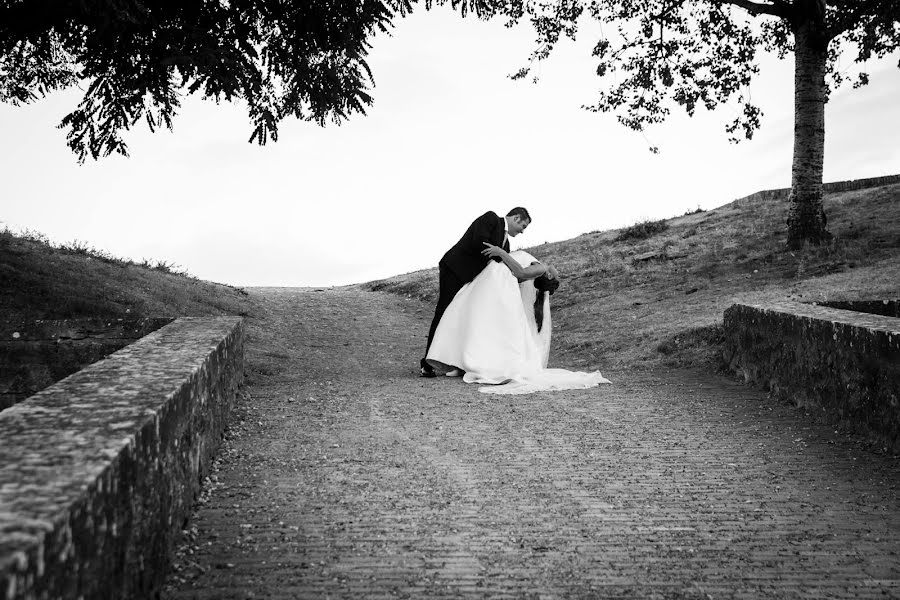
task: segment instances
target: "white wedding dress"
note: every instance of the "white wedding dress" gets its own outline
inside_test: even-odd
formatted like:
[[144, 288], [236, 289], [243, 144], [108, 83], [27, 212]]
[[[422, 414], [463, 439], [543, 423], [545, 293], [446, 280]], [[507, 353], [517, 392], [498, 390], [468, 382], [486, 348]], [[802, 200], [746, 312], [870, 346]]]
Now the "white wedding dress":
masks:
[[[522, 394], [542, 391], [590, 388], [609, 381], [598, 372], [585, 373], [547, 367], [549, 355], [551, 328], [549, 294], [545, 294], [542, 327], [538, 330], [533, 307], [536, 295], [533, 279], [520, 283], [503, 262], [491, 261], [479, 275], [459, 291], [442, 316], [426, 358], [431, 363], [444, 369], [458, 367], [465, 371], [464, 382], [490, 384], [480, 388], [481, 392], [503, 394]], [[537, 260], [523, 251], [510, 253], [525, 268]]]

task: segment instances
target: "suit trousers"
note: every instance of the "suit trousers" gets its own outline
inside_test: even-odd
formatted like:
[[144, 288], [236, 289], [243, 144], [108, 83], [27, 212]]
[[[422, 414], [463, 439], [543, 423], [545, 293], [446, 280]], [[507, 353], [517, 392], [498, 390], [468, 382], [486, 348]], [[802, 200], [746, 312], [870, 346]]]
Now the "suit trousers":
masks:
[[426, 350], [426, 355], [430, 347], [439, 323], [443, 314], [459, 290], [467, 283], [462, 280], [442, 262], [439, 265], [439, 294], [434, 316], [428, 334]]

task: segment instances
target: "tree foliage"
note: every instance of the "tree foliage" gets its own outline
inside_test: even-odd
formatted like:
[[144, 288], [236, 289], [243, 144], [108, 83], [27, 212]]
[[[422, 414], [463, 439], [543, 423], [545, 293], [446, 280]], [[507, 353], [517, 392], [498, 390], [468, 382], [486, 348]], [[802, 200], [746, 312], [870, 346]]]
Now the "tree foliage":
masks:
[[[277, 141], [278, 123], [288, 115], [320, 123], [339, 122], [371, 105], [373, 79], [365, 60], [372, 35], [389, 29], [394, 18], [409, 13], [415, 0], [194, 0], [173, 3], [156, 0], [0, 0], [0, 99], [15, 104], [28, 103], [52, 91], [79, 85], [85, 89], [80, 105], [60, 123], [68, 132], [68, 144], [80, 159], [128, 153], [122, 134], [143, 118], [152, 130], [171, 124], [185, 94], [197, 94], [213, 100], [238, 100], [245, 103], [252, 123], [251, 142]], [[900, 2], [890, 0], [425, 0], [425, 5], [450, 4], [464, 16], [505, 17], [510, 25], [529, 20], [538, 35], [530, 64], [514, 76], [527, 77], [532, 64], [548, 57], [562, 38], [576, 38], [583, 16], [604, 23], [604, 35], [594, 46], [598, 74], [607, 84], [589, 110], [614, 113], [625, 126], [639, 131], [666, 118], [674, 105], [690, 113], [736, 99], [740, 109], [728, 128], [732, 138], [750, 137], [760, 125], [761, 112], [746, 91], [758, 68], [755, 56], [762, 47], [783, 56], [794, 51], [794, 30], [816, 10], [822, 10], [830, 83], [838, 86], [846, 79], [838, 60], [842, 50], [851, 49], [854, 61], [862, 62], [894, 52], [900, 43]], [[864, 71], [856, 76], [853, 86], [864, 85], [869, 79]]]
[[[751, 137], [760, 124], [761, 111], [748, 94], [748, 85], [759, 70], [757, 56], [760, 49], [777, 53], [782, 58], [795, 51], [794, 31], [818, 11], [822, 12], [829, 82], [832, 89], [846, 82], [846, 62], [841, 63], [841, 53], [850, 53], [853, 62], [860, 63], [887, 56], [900, 48], [900, 1], [887, 0], [451, 0], [428, 3], [448, 3], [484, 18], [505, 17], [510, 27], [524, 20], [530, 21], [537, 33], [536, 46], [528, 64], [512, 77], [527, 78], [534, 64], [549, 57], [561, 38], [575, 39], [585, 16], [604, 24], [603, 36], [594, 45], [597, 75], [604, 78], [604, 88], [589, 110], [615, 113], [622, 124], [637, 131], [664, 120], [677, 105], [693, 116], [698, 106], [710, 109], [735, 99], [740, 107], [738, 116], [726, 127], [733, 141]], [[860, 71], [853, 82], [854, 88], [868, 83], [868, 74]]]
[[365, 60], [373, 33], [388, 30], [394, 18], [411, 11], [410, 0], [187, 0], [181, 3], [155, 0], [0, 0], [0, 99], [15, 104], [28, 103], [52, 91], [78, 85], [85, 86], [82, 101], [59, 125], [67, 130], [68, 144], [81, 161], [116, 153], [128, 155], [122, 133], [143, 119], [152, 130], [164, 126], [169, 128], [185, 94], [197, 94], [215, 101], [236, 100], [245, 103], [252, 125], [250, 140], [261, 144], [277, 140], [279, 121], [290, 116], [323, 124], [328, 121], [339, 122], [371, 105], [372, 74]]

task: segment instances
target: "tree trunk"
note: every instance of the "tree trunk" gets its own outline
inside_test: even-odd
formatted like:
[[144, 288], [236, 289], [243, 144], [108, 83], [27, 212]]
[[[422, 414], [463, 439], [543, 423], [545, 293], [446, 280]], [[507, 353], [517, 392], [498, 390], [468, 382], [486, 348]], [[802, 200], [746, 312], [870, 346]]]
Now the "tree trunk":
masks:
[[818, 244], [831, 240], [831, 235], [826, 229], [826, 218], [823, 207], [824, 117], [824, 106], [826, 99], [825, 76], [828, 39], [825, 30], [823, 0], [797, 0], [794, 5], [796, 11], [793, 26], [795, 45], [795, 117], [792, 180], [788, 218], [788, 248], [801, 248], [805, 243]]

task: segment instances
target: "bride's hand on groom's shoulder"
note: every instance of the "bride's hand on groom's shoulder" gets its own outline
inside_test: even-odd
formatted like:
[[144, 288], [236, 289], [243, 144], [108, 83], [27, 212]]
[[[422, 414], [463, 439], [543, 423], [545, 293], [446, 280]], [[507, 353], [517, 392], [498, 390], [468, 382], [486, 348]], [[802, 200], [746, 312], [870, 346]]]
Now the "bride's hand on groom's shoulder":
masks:
[[547, 277], [551, 279], [557, 279], [559, 278], [559, 274], [556, 268], [552, 265], [547, 265]]

